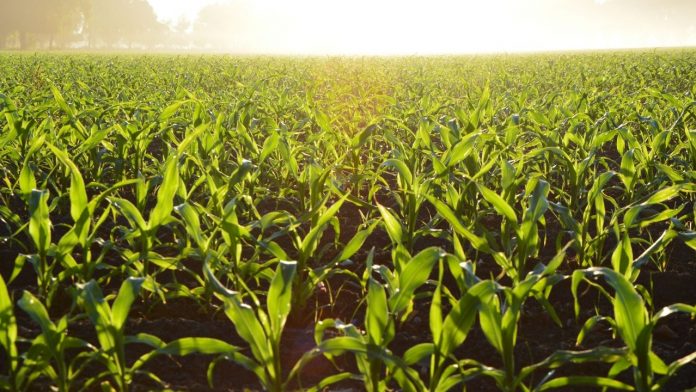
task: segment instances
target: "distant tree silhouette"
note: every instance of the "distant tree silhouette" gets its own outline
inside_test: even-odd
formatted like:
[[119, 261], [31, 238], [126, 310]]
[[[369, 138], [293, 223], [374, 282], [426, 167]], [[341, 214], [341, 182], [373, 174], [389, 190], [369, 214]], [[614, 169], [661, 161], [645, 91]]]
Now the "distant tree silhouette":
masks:
[[113, 47], [117, 45], [125, 45], [129, 47], [137, 45], [149, 46], [157, 42], [164, 33], [167, 27], [158, 22], [153, 9], [146, 0], [90, 0], [90, 6], [85, 12], [87, 23], [87, 33], [90, 47], [95, 46], [102, 46]]
[[11, 1], [4, 5], [0, 18], [0, 46], [5, 46], [12, 37], [15, 44], [24, 49], [35, 46], [53, 48], [61, 46], [73, 39], [79, 31], [81, 17], [80, 0], [25, 0], [21, 1]]
[[205, 7], [199, 12], [198, 17], [193, 26], [194, 41], [196, 46], [204, 48], [209, 47], [221, 49], [232, 49], [237, 47], [239, 37], [243, 35], [247, 32], [253, 31], [255, 27], [249, 17], [250, 13], [249, 5], [250, 1], [237, 1], [230, 3], [212, 4]]
[[0, 15], [0, 48], [15, 47], [22, 49], [37, 48], [45, 48], [50, 49], [64, 47], [72, 43], [87, 42], [89, 46], [116, 47], [150, 46], [159, 43], [165, 35], [167, 27], [158, 22], [152, 7], [146, 0], [12, 0], [3, 5]]

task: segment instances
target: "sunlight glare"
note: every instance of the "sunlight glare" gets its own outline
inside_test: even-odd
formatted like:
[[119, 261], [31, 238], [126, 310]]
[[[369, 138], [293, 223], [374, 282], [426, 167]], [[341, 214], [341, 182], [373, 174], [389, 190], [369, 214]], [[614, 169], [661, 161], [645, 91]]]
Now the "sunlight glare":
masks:
[[[201, 33], [209, 49], [245, 53], [290, 54], [345, 54], [390, 55], [516, 52], [661, 46], [696, 45], [693, 22], [685, 19], [672, 9], [681, 22], [675, 24], [664, 15], [655, 23], [647, 23], [657, 6], [642, 1], [644, 8], [627, 6], [625, 0], [434, 0], [362, 0], [344, 1], [296, 0], [292, 1], [272, 0], [149, 0], [161, 20], [174, 22], [183, 17], [192, 22], [205, 5], [216, 3], [218, 8], [202, 17], [199, 26], [215, 26]], [[673, 0], [665, 0], [664, 4], [678, 4]], [[211, 23], [207, 18], [213, 17], [217, 22]]]

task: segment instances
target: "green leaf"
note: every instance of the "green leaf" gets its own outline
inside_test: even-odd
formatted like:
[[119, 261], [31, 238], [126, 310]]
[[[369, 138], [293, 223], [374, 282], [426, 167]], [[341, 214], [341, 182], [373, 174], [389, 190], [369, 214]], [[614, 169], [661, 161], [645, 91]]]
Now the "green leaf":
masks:
[[614, 378], [626, 370], [633, 366], [631, 359], [633, 359], [629, 355], [624, 355], [624, 357], [616, 361], [609, 370], [607, 376]]
[[571, 292], [574, 299], [574, 312], [576, 319], [579, 317], [580, 311], [580, 307], [578, 293], [578, 289], [580, 284], [583, 280], [585, 273], [583, 270], [574, 270], [571, 276]]
[[60, 92], [55, 85], [51, 84], [50, 88], [54, 97], [55, 101], [57, 102], [59, 106], [70, 118], [74, 118], [74, 112], [73, 110], [68, 104]]
[[641, 203], [643, 205], [656, 204], [665, 202], [670, 200], [678, 196], [683, 188], [683, 185], [673, 185], [659, 190], [650, 196], [645, 202]]
[[188, 337], [178, 339], [166, 344], [165, 346], [157, 350], [159, 354], [183, 356], [194, 354], [203, 354], [207, 355], [216, 354], [226, 354], [238, 351], [240, 350], [238, 348], [223, 341], [218, 339], [202, 337]]
[[478, 188], [485, 200], [489, 202], [499, 214], [505, 217], [509, 222], [517, 223], [517, 218], [515, 213], [512, 207], [500, 196], [491, 190], [482, 185], [478, 184]]
[[243, 158], [242, 162], [229, 179], [227, 185], [227, 187], [231, 189], [234, 186], [238, 184], [243, 182], [243, 181], [251, 171], [254, 167], [253, 163], [249, 160]]
[[593, 267], [584, 271], [591, 276], [601, 276], [615, 289], [615, 297], [613, 301], [614, 313], [614, 317], [620, 334], [625, 344], [633, 351], [637, 351], [638, 338], [641, 332], [647, 323], [647, 310], [641, 297], [630, 282], [624, 276], [617, 272], [603, 267]]
[[173, 209], [174, 198], [179, 184], [179, 178], [178, 159], [176, 155], [169, 158], [165, 166], [163, 180], [157, 195], [157, 202], [149, 217], [148, 228], [153, 229], [160, 225], [164, 220], [170, 216]]
[[658, 385], [660, 385], [668, 380], [672, 376], [681, 368], [686, 365], [696, 360], [696, 351], [691, 353], [670, 363], [668, 367], [667, 376], [662, 379], [658, 381]]
[[121, 330], [126, 321], [132, 305], [139, 294], [142, 285], [144, 281], [144, 278], [140, 278], [128, 277], [122, 284], [112, 307], [112, 323], [117, 330]]
[[680, 303], [676, 303], [662, 308], [653, 316], [653, 322], [657, 322], [657, 320], [678, 312], [687, 313], [687, 314], [696, 315], [696, 305], [691, 305]]
[[403, 230], [401, 224], [397, 219], [388, 209], [381, 205], [382, 204], [377, 203], [378, 209], [381, 215], [387, 232], [393, 243], [400, 244], [403, 240]]
[[204, 132], [208, 129], [210, 123], [204, 123], [195, 128], [192, 132], [188, 133], [177, 147], [177, 154], [175, 155], [181, 156], [187, 149], [190, 144], [194, 141]]
[[649, 262], [652, 254], [659, 250], [664, 248], [674, 238], [678, 235], [674, 230], [666, 229], [660, 236], [657, 240], [644, 251], [641, 255], [634, 259], [632, 264], [634, 269], [640, 268]]
[[433, 337], [433, 342], [438, 345], [440, 344], [440, 339], [442, 331], [443, 322], [442, 305], [442, 284], [444, 273], [444, 264], [440, 260], [439, 264], [437, 284], [433, 293], [429, 313], [429, 325], [431, 333]]
[[503, 354], [504, 350], [501, 312], [499, 300], [497, 296], [493, 295], [480, 302], [479, 309], [479, 321], [481, 328], [490, 344], [500, 353]]
[[265, 161], [266, 158], [278, 148], [280, 137], [278, 133], [274, 131], [264, 142], [259, 158], [259, 164]]
[[174, 115], [182, 105], [192, 101], [188, 100], [184, 100], [182, 101], [177, 101], [173, 103], [168, 106], [160, 113], [159, 119], [160, 123], [165, 121]]
[[479, 305], [490, 301], [496, 290], [494, 281], [488, 280], [484, 280], [474, 285], [453, 305], [452, 309], [445, 319], [443, 324], [441, 341], [440, 346], [440, 353], [445, 356], [449, 355], [459, 346], [464, 342], [475, 320], [479, 310]]
[[479, 136], [480, 136], [480, 132], [476, 132], [467, 135], [464, 137], [449, 150], [448, 151], [446, 162], [447, 167], [450, 168], [456, 165], [465, 159], [474, 152], [474, 147]]
[[577, 336], [576, 341], [576, 346], [580, 346], [584, 340], [584, 339], [595, 326], [601, 321], [608, 321], [608, 318], [600, 315], [596, 315], [587, 319], [583, 325]]
[[407, 365], [412, 365], [416, 364], [421, 361], [428, 356], [432, 355], [435, 351], [435, 345], [432, 343], [420, 343], [410, 348], [403, 354], [402, 358]]
[[593, 183], [587, 196], [588, 206], [592, 205], [595, 200], [602, 197], [602, 193], [601, 192], [608, 183], [614, 176], [616, 173], [612, 171], [607, 171], [609, 172], [604, 172], [598, 176], [597, 180]]
[[614, 348], [599, 346], [592, 349], [580, 351], [557, 350], [540, 363], [527, 367], [520, 373], [524, 373], [527, 369], [537, 369], [542, 366], [548, 368], [554, 369], [569, 363], [578, 363], [596, 362], [615, 363], [624, 360], [627, 356], [627, 352], [625, 348]]
[[[69, 169], [70, 173], [71, 183], [69, 191], [71, 207], [71, 215], [75, 223], [74, 227], [71, 229], [74, 233], [75, 239], [85, 248], [86, 242], [90, 227], [90, 220], [92, 212], [88, 200], [85, 184], [82, 176], [77, 166], [71, 161], [66, 153], [57, 148], [49, 143], [48, 146], [64, 165]], [[72, 250], [72, 246], [67, 246], [62, 252], [67, 252]]]
[[270, 363], [273, 358], [273, 351], [271, 347], [272, 343], [264, 328], [253, 310], [249, 305], [243, 303], [239, 294], [236, 294], [230, 297], [224, 297], [225, 313], [235, 326], [236, 330], [240, 337], [248, 343], [254, 356], [259, 363]]
[[685, 244], [692, 248], [692, 249], [696, 250], [696, 231], [688, 231], [684, 232], [679, 232], [678, 234], [679, 238], [683, 240]]
[[80, 295], [81, 303], [85, 310], [87, 315], [94, 326], [96, 331], [98, 340], [103, 350], [108, 351], [113, 350], [116, 346], [115, 336], [112, 333], [111, 327], [112, 315], [111, 310], [103, 297], [103, 294], [96, 281], [92, 280], [80, 286], [81, 290]]
[[182, 217], [186, 225], [186, 230], [190, 236], [194, 239], [195, 244], [205, 252], [207, 249], [207, 242], [204, 238], [200, 225], [200, 221], [197, 210], [188, 203], [184, 203], [173, 208]]
[[315, 385], [306, 389], [306, 392], [317, 392], [331, 390], [328, 387], [339, 382], [352, 379], [357, 381], [360, 380], [360, 377], [356, 376], [352, 373], [348, 372], [342, 372], [337, 374], [331, 375], [324, 378]]
[[646, 206], [642, 205], [638, 205], [630, 208], [625, 212], [624, 217], [624, 224], [626, 228], [630, 228], [634, 226], [637, 222], [636, 219], [642, 210], [644, 210]]
[[129, 222], [133, 226], [140, 230], [142, 232], [147, 232], [147, 225], [140, 212], [136, 206], [129, 201], [125, 199], [117, 198], [108, 198], [109, 202], [120, 211]]
[[145, 333], [137, 333], [139, 334], [126, 336], [124, 340], [126, 344], [141, 344], [146, 345], [150, 347], [158, 349], [164, 347], [165, 345], [164, 341], [153, 335]]
[[664, 362], [658, 355], [651, 351], [650, 350], [649, 354], [651, 370], [656, 374], [663, 375], [668, 373], [668, 366]]
[[613, 269], [628, 278], [630, 278], [632, 271], [633, 252], [632, 251], [631, 240], [627, 233], [624, 233], [621, 240], [617, 245], [612, 255], [611, 261]]
[[316, 122], [323, 131], [328, 132], [332, 132], [331, 121], [328, 115], [317, 109], [314, 112]]
[[341, 252], [335, 259], [340, 262], [348, 259], [361, 249], [362, 246], [366, 240], [373, 231], [374, 225], [367, 229], [358, 231], [345, 246]]
[[287, 317], [291, 310], [292, 288], [293, 280], [295, 276], [297, 267], [297, 262], [293, 261], [280, 261], [268, 291], [267, 303], [268, 313], [271, 320], [271, 329], [272, 333], [277, 334], [275, 338], [280, 339], [280, 334], [285, 324]]
[[[22, 297], [18, 302], [18, 306], [31, 317], [31, 319], [39, 325], [43, 333], [46, 337], [55, 332], [55, 326], [51, 320], [45, 307], [38, 299], [29, 292], [25, 290], [23, 293]], [[46, 342], [52, 344], [56, 342]]]
[[48, 198], [49, 194], [47, 190], [35, 190], [37, 189], [31, 191], [29, 202], [29, 210], [30, 214], [29, 231], [31, 237], [39, 253], [45, 253], [48, 249], [51, 243], [51, 223], [49, 217]]
[[656, 167], [663, 173], [673, 182], [683, 182], [684, 178], [678, 171], [671, 167], [667, 165], [663, 164], [656, 164]]
[[411, 369], [398, 357], [394, 355], [388, 350], [379, 346], [369, 345], [359, 338], [341, 336], [322, 341], [318, 346], [317, 349], [306, 354], [301, 361], [306, 362], [313, 357], [321, 353], [329, 353], [335, 355], [340, 355], [346, 352], [363, 355], [367, 355], [370, 359], [380, 361], [391, 367], [395, 368], [403, 372], [407, 375], [409, 381], [416, 384], [417, 390], [426, 390], [425, 386], [420, 381], [417, 373]]
[[616, 390], [634, 391], [634, 387], [613, 379], [604, 377], [586, 376], [571, 376], [569, 377], [558, 377], [544, 383], [536, 390], [540, 392], [547, 390], [571, 386], [583, 386], [609, 388]]
[[210, 267], [210, 263], [209, 262], [212, 257], [210, 254], [204, 261], [203, 266], [203, 271], [206, 282], [213, 291], [219, 295], [226, 298], [231, 298], [237, 296], [238, 294], [237, 292], [227, 289], [215, 276], [213, 272]]
[[5, 282], [1, 274], [0, 275], [0, 344], [8, 355], [12, 362], [15, 362], [16, 351], [15, 342], [17, 339], [17, 327], [16, 318], [14, 314], [12, 301]]
[[323, 230], [325, 225], [336, 215], [340, 208], [347, 198], [349, 194], [346, 194], [323, 213], [317, 221], [315, 226], [312, 227], [310, 231], [303, 239], [300, 248], [304, 257], [309, 257], [314, 251], [317, 245], [316, 241], [319, 235]]
[[547, 198], [550, 189], [550, 185], [545, 180], [539, 180], [530, 198], [528, 207], [525, 213], [525, 221], [537, 222], [544, 214], [549, 206]]
[[85, 184], [82, 176], [76, 165], [72, 162], [68, 156], [68, 154], [60, 150], [51, 144], [47, 144], [51, 150], [70, 171], [71, 183], [70, 188], [71, 216], [75, 222], [79, 221], [81, 216], [88, 209], [88, 199]]
[[370, 124], [364, 129], [356, 134], [351, 140], [350, 145], [352, 149], [357, 149], [363, 146], [369, 139], [373, 134], [376, 129], [377, 128], [375, 124]]
[[381, 165], [395, 168], [399, 174], [399, 175], [406, 186], [410, 187], [413, 182], [413, 176], [411, 172], [407, 166], [402, 160], [396, 159], [388, 159]]
[[31, 168], [28, 162], [23, 165], [23, 166], [20, 172], [19, 181], [20, 190], [23, 197], [28, 197], [31, 193], [37, 186], [33, 170]]
[[[549, 192], [550, 186], [545, 180], [538, 180], [534, 189], [529, 199], [528, 207], [524, 214], [523, 220], [519, 230], [519, 245], [520, 249], [519, 254], [519, 258], [521, 262], [518, 267], [522, 268], [528, 256], [533, 255], [537, 249], [539, 240], [537, 230], [537, 223], [543, 216], [548, 209], [549, 205], [547, 197]], [[519, 274], [524, 271], [518, 271]]]
[[441, 201], [429, 195], [426, 196], [428, 200], [436, 209], [439, 215], [441, 215], [452, 227], [457, 234], [461, 235], [468, 240], [475, 249], [488, 253], [492, 252], [491, 248], [490, 248], [486, 239], [476, 235], [465, 227], [456, 216], [456, 214], [450, 208], [450, 207]]
[[634, 160], [635, 149], [630, 149], [623, 154], [621, 162], [619, 177], [624, 184], [626, 189], [630, 192], [632, 190], [635, 177], [636, 171]]
[[405, 312], [414, 295], [415, 291], [426, 282], [430, 275], [433, 267], [444, 255], [442, 249], [435, 247], [430, 247], [420, 252], [405, 264], [406, 265], [398, 276], [399, 286], [395, 295], [391, 297], [389, 301], [390, 309], [396, 314], [401, 314]]
[[369, 278], [368, 284], [367, 303], [367, 307], [365, 319], [365, 327], [371, 343], [380, 346], [386, 346], [392, 338], [394, 327], [389, 317], [389, 310], [387, 306], [386, 294], [383, 286], [372, 278]]
[[516, 176], [515, 166], [509, 161], [502, 160], [500, 163], [501, 169], [501, 185], [502, 189], [506, 190], [510, 188], [514, 184]]

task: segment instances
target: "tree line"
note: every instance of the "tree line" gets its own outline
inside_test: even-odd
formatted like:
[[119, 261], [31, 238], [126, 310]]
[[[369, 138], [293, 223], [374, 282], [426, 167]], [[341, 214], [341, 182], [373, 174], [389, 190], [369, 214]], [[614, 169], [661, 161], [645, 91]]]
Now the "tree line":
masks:
[[55, 49], [81, 47], [98, 48], [144, 48], [157, 45], [169, 32], [169, 27], [159, 22], [150, 4], [145, 0], [13, 0], [4, 2], [0, 16], [0, 48], [35, 49]]

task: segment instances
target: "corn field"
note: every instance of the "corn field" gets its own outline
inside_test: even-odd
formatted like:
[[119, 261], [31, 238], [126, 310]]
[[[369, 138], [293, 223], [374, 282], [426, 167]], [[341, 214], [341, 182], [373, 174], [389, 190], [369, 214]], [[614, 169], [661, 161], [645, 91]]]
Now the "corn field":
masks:
[[696, 51], [690, 50], [414, 58], [309, 58], [23, 54], [0, 54], [0, 390], [115, 391], [168, 390], [515, 391], [577, 390], [678, 391], [696, 387]]

